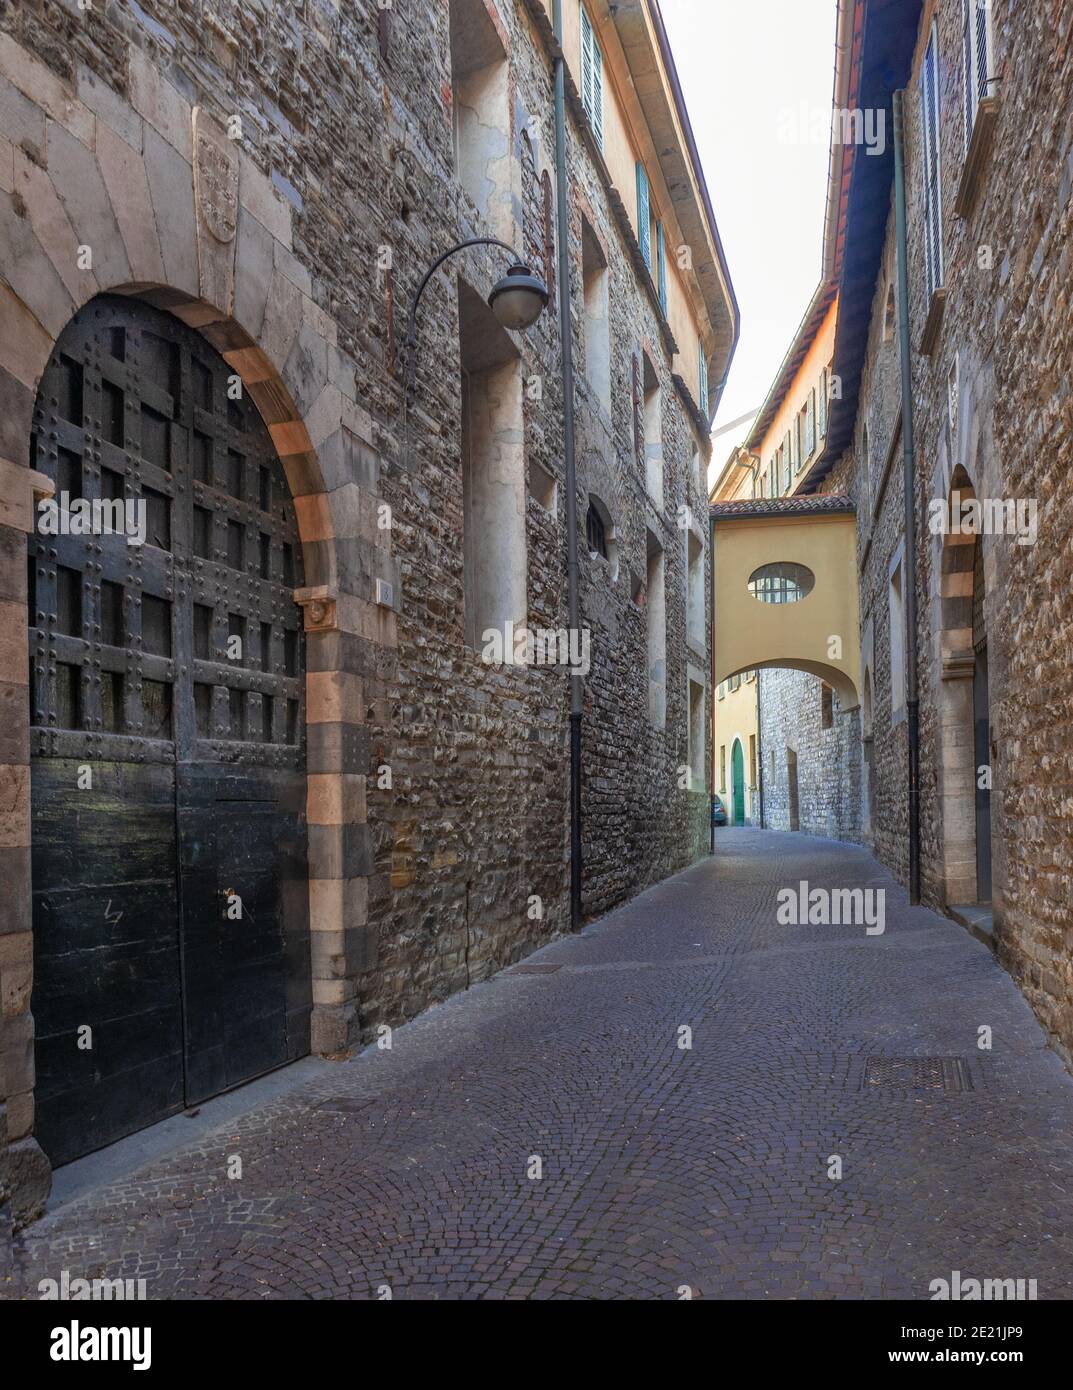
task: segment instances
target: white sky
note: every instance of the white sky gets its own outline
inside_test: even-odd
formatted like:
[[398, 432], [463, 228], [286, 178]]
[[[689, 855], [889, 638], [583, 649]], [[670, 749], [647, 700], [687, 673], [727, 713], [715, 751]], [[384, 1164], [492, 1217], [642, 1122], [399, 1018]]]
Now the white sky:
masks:
[[[835, 35], [835, 0], [661, 0], [661, 6], [741, 313], [741, 335], [714, 429], [761, 405], [819, 279], [826, 189]], [[747, 423], [713, 440], [713, 478], [748, 427]]]

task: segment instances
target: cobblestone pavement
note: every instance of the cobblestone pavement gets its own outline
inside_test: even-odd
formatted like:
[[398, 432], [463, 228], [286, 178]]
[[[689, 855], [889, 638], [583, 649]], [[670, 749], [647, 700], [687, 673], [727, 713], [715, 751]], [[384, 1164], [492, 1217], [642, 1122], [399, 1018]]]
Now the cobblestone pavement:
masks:
[[[716, 856], [656, 887], [587, 929], [395, 1031], [392, 1051], [370, 1050], [173, 1155], [49, 1215], [22, 1235], [15, 1261], [25, 1290], [47, 1275], [147, 1278], [149, 1297], [377, 1298], [386, 1284], [398, 1298], [678, 1298], [686, 1285], [696, 1297], [929, 1297], [929, 1282], [960, 1270], [963, 1278], [1036, 1278], [1040, 1298], [1069, 1297], [1073, 1288], [1073, 1084], [1012, 982], [963, 928], [907, 903], [904, 894], [865, 852], [826, 840], [750, 830], [722, 830]], [[805, 878], [813, 886], [887, 888], [886, 933], [868, 937], [862, 927], [777, 925], [776, 892]], [[992, 1028], [992, 1051], [977, 1050], [978, 1028]], [[239, 1154], [242, 1179], [227, 1178], [227, 1159]], [[828, 1177], [830, 1155], [842, 1157], [842, 1180]], [[678, 1047], [680, 1026], [692, 1028], [692, 1049]], [[534, 1155], [542, 1159], [543, 1177], [527, 1176]]]

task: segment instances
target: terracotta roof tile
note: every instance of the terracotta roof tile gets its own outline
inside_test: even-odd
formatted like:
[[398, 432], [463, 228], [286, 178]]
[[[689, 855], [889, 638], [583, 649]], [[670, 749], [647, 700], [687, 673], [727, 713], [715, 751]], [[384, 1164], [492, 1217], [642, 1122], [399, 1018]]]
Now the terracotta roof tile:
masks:
[[741, 499], [710, 504], [709, 511], [714, 520], [764, 516], [771, 517], [822, 514], [854, 514], [855, 507], [851, 497], [839, 494], [826, 494], [806, 495], [796, 494], [788, 497], [772, 498]]

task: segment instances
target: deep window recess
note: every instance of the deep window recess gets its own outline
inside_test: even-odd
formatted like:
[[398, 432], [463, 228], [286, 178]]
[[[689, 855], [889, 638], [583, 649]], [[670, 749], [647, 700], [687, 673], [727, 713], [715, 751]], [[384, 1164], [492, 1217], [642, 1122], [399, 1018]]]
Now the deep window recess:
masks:
[[964, 143], [967, 151], [970, 142], [980, 102], [991, 95], [994, 81], [993, 35], [991, 5], [980, 0], [962, 0], [962, 9], [964, 73]]
[[603, 56], [591, 22], [583, 5], [581, 11], [581, 83], [582, 105], [588, 117], [596, 140], [602, 150], [603, 144]]
[[651, 208], [649, 181], [643, 165], [638, 161], [636, 165], [637, 205], [637, 234], [642, 255], [648, 268], [652, 269]]
[[594, 505], [590, 502], [588, 509], [586, 521], [586, 532], [589, 549], [592, 554], [608, 559], [607, 539], [604, 523]]

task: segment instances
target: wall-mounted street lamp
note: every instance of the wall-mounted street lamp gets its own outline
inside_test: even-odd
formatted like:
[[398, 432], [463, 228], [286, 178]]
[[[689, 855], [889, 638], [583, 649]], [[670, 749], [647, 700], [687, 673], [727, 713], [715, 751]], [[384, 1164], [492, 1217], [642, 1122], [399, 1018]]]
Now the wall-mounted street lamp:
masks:
[[508, 252], [513, 259], [505, 275], [493, 287], [488, 297], [488, 303], [499, 323], [510, 331], [523, 331], [534, 324], [549, 301], [549, 293], [543, 281], [524, 264], [510, 245], [495, 238], [482, 237], [465, 240], [451, 247], [435, 260], [425, 274], [414, 296], [410, 307], [406, 343], [406, 388], [408, 397], [413, 394], [416, 383], [417, 338], [416, 316], [420, 299], [432, 276], [449, 257], [466, 248], [479, 245], [497, 246]]

